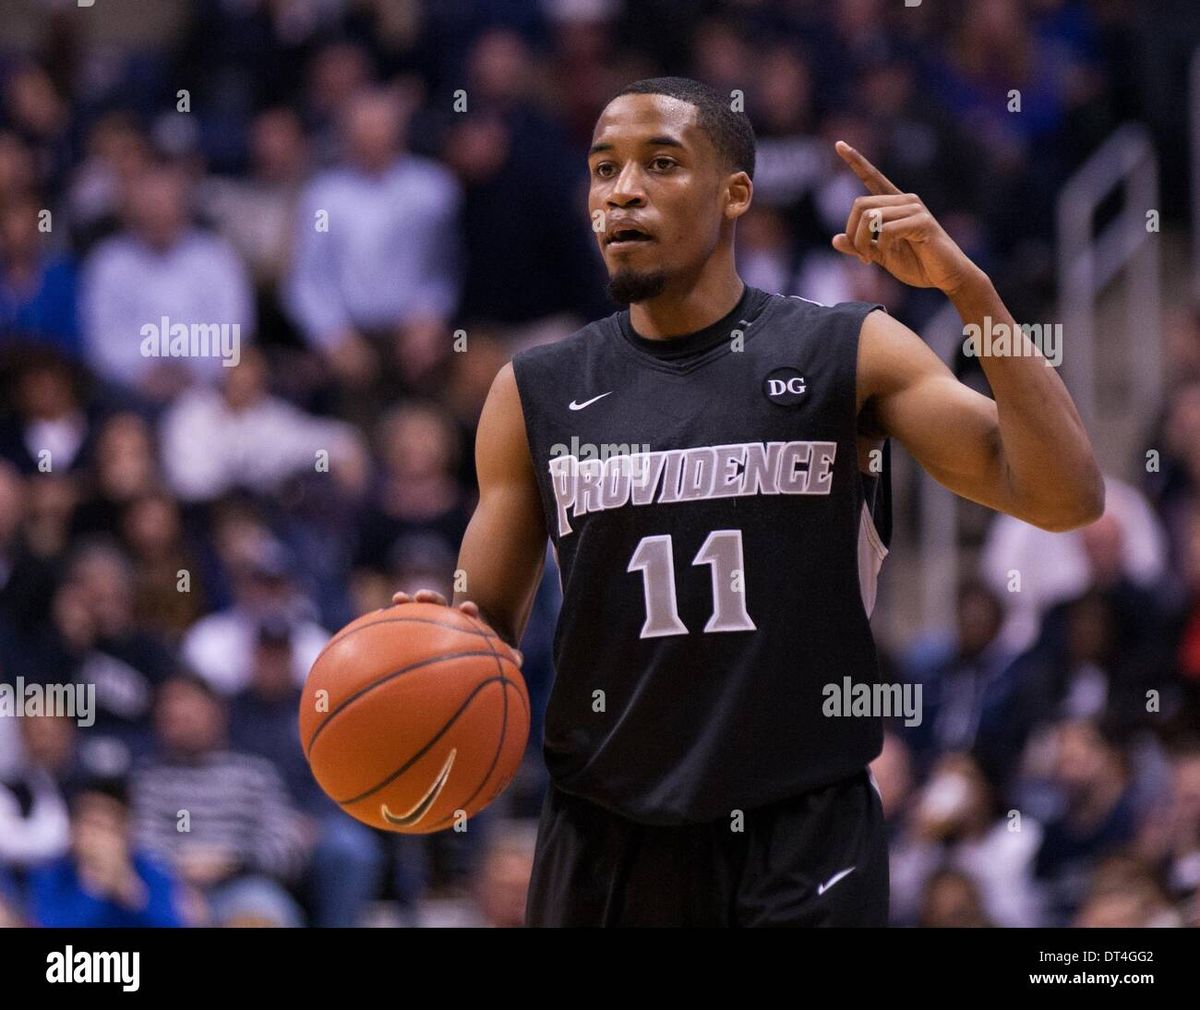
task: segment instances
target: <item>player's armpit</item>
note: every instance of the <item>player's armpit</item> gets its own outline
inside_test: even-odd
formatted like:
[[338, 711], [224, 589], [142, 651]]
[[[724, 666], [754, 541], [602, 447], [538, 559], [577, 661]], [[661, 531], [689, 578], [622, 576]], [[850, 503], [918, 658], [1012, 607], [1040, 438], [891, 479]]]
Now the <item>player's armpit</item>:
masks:
[[523, 413], [512, 365], [508, 363], [495, 377], [481, 415], [476, 438], [476, 466], [480, 497], [463, 539], [457, 568], [465, 577], [464, 589], [455, 593], [454, 605], [470, 599], [479, 606], [482, 618], [515, 648], [522, 636], [543, 569], [547, 539], [536, 480], [527, 444]]
[[[884, 312], [872, 312], [863, 323], [858, 352], [858, 404], [870, 427], [896, 438], [928, 473], [945, 487], [962, 497], [1042, 526], [1014, 492], [1004, 455], [996, 402], [961, 383], [917, 334]], [[1053, 467], [1046, 467], [1046, 479], [1053, 479]]]

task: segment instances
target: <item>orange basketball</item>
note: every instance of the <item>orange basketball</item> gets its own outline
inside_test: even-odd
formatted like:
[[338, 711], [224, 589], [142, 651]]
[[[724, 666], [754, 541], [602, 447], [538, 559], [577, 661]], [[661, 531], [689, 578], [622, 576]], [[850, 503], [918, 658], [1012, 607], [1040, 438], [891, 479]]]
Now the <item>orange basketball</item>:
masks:
[[455, 608], [426, 603], [406, 603], [363, 615], [338, 632], [316, 659], [303, 689], [299, 721], [302, 745], [317, 783], [349, 814], [371, 826], [396, 832], [422, 834], [444, 830], [484, 809], [510, 782], [522, 759], [529, 731], [530, 711], [526, 687], [512, 651], [489, 626]]

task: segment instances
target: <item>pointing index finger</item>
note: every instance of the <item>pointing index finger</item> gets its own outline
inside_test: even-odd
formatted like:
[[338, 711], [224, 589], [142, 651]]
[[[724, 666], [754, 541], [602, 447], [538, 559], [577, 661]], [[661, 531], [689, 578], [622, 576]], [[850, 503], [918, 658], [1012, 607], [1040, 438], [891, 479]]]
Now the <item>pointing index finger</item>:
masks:
[[836, 152], [845, 161], [872, 195], [889, 195], [900, 194], [901, 190], [889, 180], [863, 155], [844, 141], [838, 141], [835, 145]]

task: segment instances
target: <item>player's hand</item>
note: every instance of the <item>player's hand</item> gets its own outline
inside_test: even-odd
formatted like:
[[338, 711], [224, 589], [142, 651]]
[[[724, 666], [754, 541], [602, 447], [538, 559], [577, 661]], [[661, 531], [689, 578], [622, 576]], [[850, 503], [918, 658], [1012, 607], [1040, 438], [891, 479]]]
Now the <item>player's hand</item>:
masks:
[[[419, 590], [412, 594], [398, 592], [392, 595], [392, 604], [397, 605], [411, 602], [428, 603], [444, 606], [450, 606], [443, 594], [432, 590]], [[458, 604], [458, 609], [474, 619], [483, 621], [478, 606], [472, 601], [463, 601]], [[523, 662], [523, 653], [519, 650], [508, 646], [515, 656], [519, 667]]]
[[[430, 603], [442, 606], [450, 606], [444, 595], [436, 591], [423, 589], [411, 594], [403, 592], [395, 592], [392, 597], [392, 604], [397, 605], [411, 602]], [[457, 606], [462, 611], [473, 618], [480, 619], [480, 612], [478, 606], [473, 601], [464, 601]]]
[[979, 270], [935, 219], [916, 194], [902, 192], [859, 152], [843, 141], [838, 141], [835, 150], [862, 182], [870, 193], [855, 200], [844, 231], [833, 237], [832, 246], [842, 254], [858, 257], [863, 263], [877, 263], [902, 282], [913, 287], [934, 287], [951, 296]]

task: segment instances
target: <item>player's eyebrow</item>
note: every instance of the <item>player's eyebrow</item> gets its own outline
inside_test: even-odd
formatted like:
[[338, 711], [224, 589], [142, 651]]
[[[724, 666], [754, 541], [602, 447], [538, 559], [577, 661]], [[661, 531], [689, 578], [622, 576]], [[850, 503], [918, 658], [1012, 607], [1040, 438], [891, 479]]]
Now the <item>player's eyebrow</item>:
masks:
[[[672, 147], [682, 149], [686, 146], [678, 139], [669, 135], [657, 135], [645, 139], [640, 142], [642, 146], [661, 147]], [[611, 142], [597, 142], [591, 146], [588, 153], [589, 157], [594, 154], [615, 149]]]

